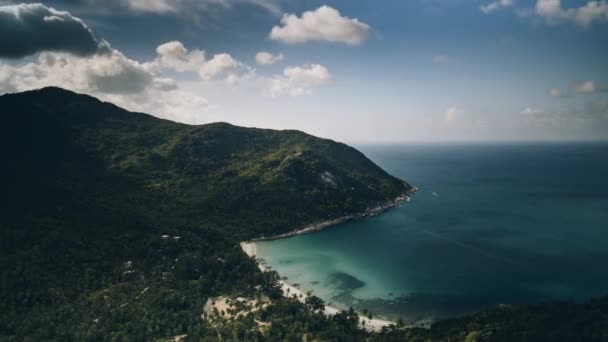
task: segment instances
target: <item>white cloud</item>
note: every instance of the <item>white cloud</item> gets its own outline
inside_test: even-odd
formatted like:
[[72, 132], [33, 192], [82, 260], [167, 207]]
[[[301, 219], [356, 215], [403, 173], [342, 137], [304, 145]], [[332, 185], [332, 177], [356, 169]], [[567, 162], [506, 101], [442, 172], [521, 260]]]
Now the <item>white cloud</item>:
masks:
[[219, 54], [215, 54], [212, 59], [208, 60], [207, 62], [200, 66], [198, 73], [203, 80], [209, 80], [223, 73], [230, 71], [236, 70], [241, 64], [230, 55], [226, 53], [221, 53]]
[[552, 88], [548, 90], [548, 92], [551, 96], [556, 97], [564, 97], [568, 95], [561, 89], [559, 88]]
[[[0, 27], [7, 20], [12, 29], [24, 28], [26, 41], [32, 49], [15, 52], [14, 56], [33, 55], [29, 58], [9, 61], [0, 59], [0, 93], [23, 91], [49, 86], [56, 86], [91, 95], [133, 111], [141, 111], [172, 120], [194, 124], [203, 123], [209, 106], [208, 101], [197, 93], [204, 83], [218, 79], [224, 80], [230, 85], [235, 85], [254, 76], [254, 70], [226, 53], [218, 53], [207, 59], [204, 51], [196, 49], [188, 51], [181, 42], [175, 41], [160, 45], [157, 49], [157, 58], [148, 62], [140, 62], [127, 57], [104, 41], [98, 39], [84, 22], [66, 12], [58, 11], [39, 5], [0, 6]], [[168, 70], [197, 73], [202, 80], [193, 92], [184, 91], [179, 88], [178, 82], [164, 74]], [[63, 45], [43, 43], [44, 37], [48, 36], [49, 25], [63, 25], [57, 29], [67, 34], [57, 41]], [[137, 0], [141, 6], [150, 5], [159, 11], [168, 1]], [[89, 42], [93, 48], [81, 49], [82, 41]], [[24, 21], [27, 25], [10, 25], [16, 20]], [[10, 50], [22, 47], [10, 45]], [[103, 46], [96, 52], [96, 44]], [[76, 36], [76, 42], [69, 41]], [[30, 40], [37, 44], [29, 44]]]
[[561, 7], [560, 0], [538, 0], [535, 6], [536, 13], [542, 17], [548, 18], [552, 18], [558, 16], [560, 16], [562, 11]]
[[309, 84], [313, 85], [321, 83], [327, 83], [333, 79], [332, 75], [328, 72], [327, 68], [321, 65], [317, 64], [312, 65], [303, 67], [298, 66], [285, 68], [283, 74], [288, 78], [299, 82], [303, 84]]
[[574, 83], [572, 84], [572, 88], [575, 93], [594, 93], [598, 91], [598, 88], [595, 81], [593, 80], [589, 80], [578, 83]]
[[273, 27], [269, 35], [271, 39], [281, 41], [287, 43], [304, 43], [310, 41], [321, 41], [341, 43], [349, 45], [360, 45], [364, 43], [368, 36], [370, 29], [369, 25], [356, 19], [352, 19], [341, 15], [336, 9], [328, 6], [322, 6], [313, 11], [306, 11], [299, 17], [294, 14], [285, 14], [281, 20], [281, 25]]
[[463, 112], [462, 109], [456, 106], [452, 106], [448, 108], [447, 108], [444, 114], [444, 120], [448, 122], [452, 122], [457, 120], [459, 116], [461, 116]]
[[171, 41], [158, 46], [156, 50], [158, 56], [156, 60], [160, 67], [169, 68], [179, 72], [196, 71], [199, 67], [205, 63], [205, 52], [197, 49], [189, 52], [180, 41]]
[[329, 84], [333, 81], [333, 77], [325, 66], [314, 64], [313, 65], [290, 67], [284, 69], [282, 75], [278, 75], [273, 78], [267, 91], [269, 95], [273, 97], [286, 96], [294, 96], [311, 95], [313, 87]]
[[525, 107], [520, 113], [520, 114], [525, 115], [535, 115], [544, 113], [544, 110], [540, 109], [542, 108], [532, 107]]
[[12, 84], [18, 89], [29, 89], [53, 85], [62, 86], [77, 91], [87, 91], [104, 93], [129, 94], [141, 92], [158, 84], [165, 88], [168, 83], [165, 79], [155, 82], [162, 77], [147, 69], [144, 65], [129, 59], [116, 50], [108, 54], [92, 56], [87, 58], [63, 53], [46, 52], [40, 53], [36, 59], [24, 64], [6, 68], [12, 75]]
[[578, 23], [583, 26], [589, 26], [593, 21], [598, 20], [608, 20], [608, 4], [604, 1], [590, 1], [585, 5], [574, 10], [573, 14], [574, 20]]
[[127, 0], [125, 2], [129, 9], [138, 12], [163, 13], [176, 12], [178, 9], [177, 5], [181, 2], [180, 1], [162, 0]]
[[284, 55], [282, 54], [274, 55], [271, 53], [264, 51], [262, 51], [257, 53], [255, 59], [256, 59], [256, 63], [262, 65], [270, 65], [280, 61], [284, 59]]
[[22, 91], [49, 86], [57, 86], [98, 97], [103, 100], [112, 102], [129, 110], [151, 113], [161, 117], [183, 122], [196, 123], [202, 122], [202, 115], [207, 109], [207, 100], [202, 97], [179, 90], [176, 82], [169, 78], [164, 77], [148, 65], [129, 59], [117, 50], [113, 49], [111, 53], [86, 57], [77, 56], [65, 53], [49, 52], [40, 53], [35, 60], [15, 65], [8, 65], [0, 64], [0, 92]]
[[[104, 42], [105, 49], [103, 53], [77, 54], [70, 49], [59, 49], [44, 47], [33, 50], [34, 54], [32, 58], [16, 60], [8, 64], [0, 60], [0, 93], [22, 91], [49, 86], [56, 86], [91, 95], [116, 104], [129, 110], [145, 112], [176, 121], [191, 123], [202, 123], [209, 104], [205, 98], [190, 92], [180, 90], [176, 81], [163, 75], [165, 69], [197, 72], [203, 80], [209, 80], [226, 75], [226, 79], [230, 84], [235, 84], [245, 77], [247, 68], [228, 54], [217, 54], [207, 61], [203, 51], [197, 50], [189, 52], [178, 42], [172, 42], [158, 47], [158, 59], [151, 62], [143, 63], [130, 59]], [[38, 5], [36, 11], [51, 11], [53, 15], [48, 15], [43, 18], [46, 22], [59, 21], [68, 19], [93, 37], [94, 35], [83, 22], [66, 12], [57, 12]], [[28, 27], [37, 29], [29, 33], [35, 35], [46, 29], [46, 25], [29, 25]], [[71, 42], [65, 41], [67, 47]]]
[[211, 59], [206, 59], [205, 52], [198, 49], [188, 51], [180, 41], [172, 41], [158, 46], [156, 51], [158, 55], [157, 59], [149, 65], [159, 68], [171, 69], [180, 72], [196, 72], [203, 80], [208, 81], [220, 76], [225, 76], [227, 81], [233, 85], [237, 79], [241, 79], [246, 77], [254, 71], [251, 68], [235, 59], [230, 55], [226, 53], [215, 54]]
[[511, 0], [498, 0], [488, 4], [480, 6], [480, 10], [484, 13], [487, 14], [491, 12], [493, 12], [503, 7], [508, 7], [513, 5], [513, 1]]
[[588, 27], [595, 21], [608, 20], [608, 4], [605, 0], [597, 1], [588, 1], [585, 5], [578, 7], [565, 9], [561, 7], [561, 0], [537, 0], [535, 7], [535, 14], [550, 22], [567, 21], [571, 21], [583, 27]]

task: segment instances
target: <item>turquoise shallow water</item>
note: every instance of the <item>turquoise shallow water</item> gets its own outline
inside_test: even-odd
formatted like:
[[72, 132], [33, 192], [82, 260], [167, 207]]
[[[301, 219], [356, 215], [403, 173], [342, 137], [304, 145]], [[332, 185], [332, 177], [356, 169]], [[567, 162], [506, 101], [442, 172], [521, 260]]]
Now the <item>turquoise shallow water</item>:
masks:
[[394, 319], [402, 316], [407, 322], [435, 319], [471, 312], [491, 305], [563, 299], [584, 300], [608, 292], [608, 144], [493, 144], [485, 145], [459, 144], [453, 145], [434, 144], [430, 145], [356, 146], [387, 171], [423, 189], [409, 203], [378, 216], [339, 225], [327, 230], [286, 239], [258, 243], [258, 253], [280, 274], [338, 307], [366, 308], [381, 316]]

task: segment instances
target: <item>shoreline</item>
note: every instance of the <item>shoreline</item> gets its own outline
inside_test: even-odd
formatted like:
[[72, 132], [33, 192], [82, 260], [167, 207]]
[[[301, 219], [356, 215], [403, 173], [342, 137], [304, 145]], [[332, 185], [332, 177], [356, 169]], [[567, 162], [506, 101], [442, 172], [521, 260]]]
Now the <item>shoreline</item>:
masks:
[[289, 232], [284, 233], [267, 237], [262, 237], [251, 239], [245, 242], [251, 242], [275, 240], [282, 239], [323, 230], [341, 223], [370, 216], [375, 216], [389, 209], [397, 207], [402, 203], [410, 201], [412, 195], [421, 190], [417, 187], [413, 187], [410, 190], [392, 200], [386, 202], [375, 207], [368, 208], [362, 212], [359, 213], [346, 215], [335, 219], [313, 223], [303, 227], [295, 229]]
[[[360, 326], [365, 330], [378, 332], [385, 326], [395, 325], [398, 323], [380, 318], [373, 318], [370, 320], [360, 313], [358, 313], [361, 321]], [[305, 292], [281, 279], [279, 281], [284, 298], [295, 298], [300, 302], [305, 303], [308, 296]], [[260, 263], [257, 258], [257, 248], [254, 241], [248, 241], [246, 242], [241, 242], [240, 246], [245, 253], [250, 257], [254, 258], [258, 267], [263, 272], [271, 271]], [[325, 306], [324, 313], [327, 316], [332, 316], [343, 310], [326, 304]]]
[[[351, 220], [363, 218], [369, 216], [374, 216], [392, 208], [398, 207], [401, 203], [410, 201], [410, 196], [421, 189], [412, 187], [409, 191], [395, 198], [375, 207], [369, 208], [360, 213], [348, 215], [335, 219], [312, 224], [289, 232], [269, 237], [265, 237], [257, 238], [242, 242], [240, 244], [241, 249], [250, 257], [254, 259], [259, 269], [263, 272], [270, 271], [265, 266], [261, 264], [257, 258], [257, 248], [255, 242], [282, 239], [323, 230], [335, 225], [346, 222]], [[398, 324], [395, 322], [379, 318], [373, 318], [370, 320], [360, 313], [358, 313], [361, 320], [360, 324], [363, 329], [370, 331], [379, 331], [384, 327]], [[281, 279], [280, 283], [283, 296], [287, 298], [295, 296], [298, 301], [304, 303], [309, 295], [298, 288]], [[325, 305], [324, 313], [328, 316], [332, 316], [341, 311], [340, 309], [329, 305]]]

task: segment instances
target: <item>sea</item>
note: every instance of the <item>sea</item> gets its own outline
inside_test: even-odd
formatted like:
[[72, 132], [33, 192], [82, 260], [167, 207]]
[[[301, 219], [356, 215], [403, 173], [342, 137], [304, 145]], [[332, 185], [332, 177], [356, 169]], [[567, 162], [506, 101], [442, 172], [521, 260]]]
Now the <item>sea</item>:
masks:
[[421, 189], [410, 201], [376, 216], [343, 223], [322, 231], [290, 238], [256, 243], [258, 255], [291, 284], [297, 284], [301, 290], [310, 291], [330, 305], [343, 309], [368, 310], [378, 317], [394, 320], [401, 318], [407, 323], [426, 323], [502, 305], [568, 300], [582, 302], [608, 293], [608, 143], [434, 143], [429, 144], [377, 145], [354, 145], [364, 154], [388, 172]]

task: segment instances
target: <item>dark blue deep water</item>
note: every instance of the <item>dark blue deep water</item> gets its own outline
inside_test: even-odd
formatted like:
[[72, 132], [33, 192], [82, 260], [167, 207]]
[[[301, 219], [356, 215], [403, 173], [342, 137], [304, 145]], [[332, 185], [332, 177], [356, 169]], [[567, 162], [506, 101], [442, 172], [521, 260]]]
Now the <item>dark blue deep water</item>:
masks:
[[608, 144], [555, 144], [442, 144], [356, 147], [387, 171], [422, 189], [409, 203], [378, 216], [337, 226], [325, 231], [287, 239], [258, 243], [258, 253], [291, 283], [297, 283], [338, 307], [366, 308], [387, 319], [401, 317], [410, 322], [436, 319], [471, 312], [487, 306], [563, 299], [580, 301], [608, 293]]

